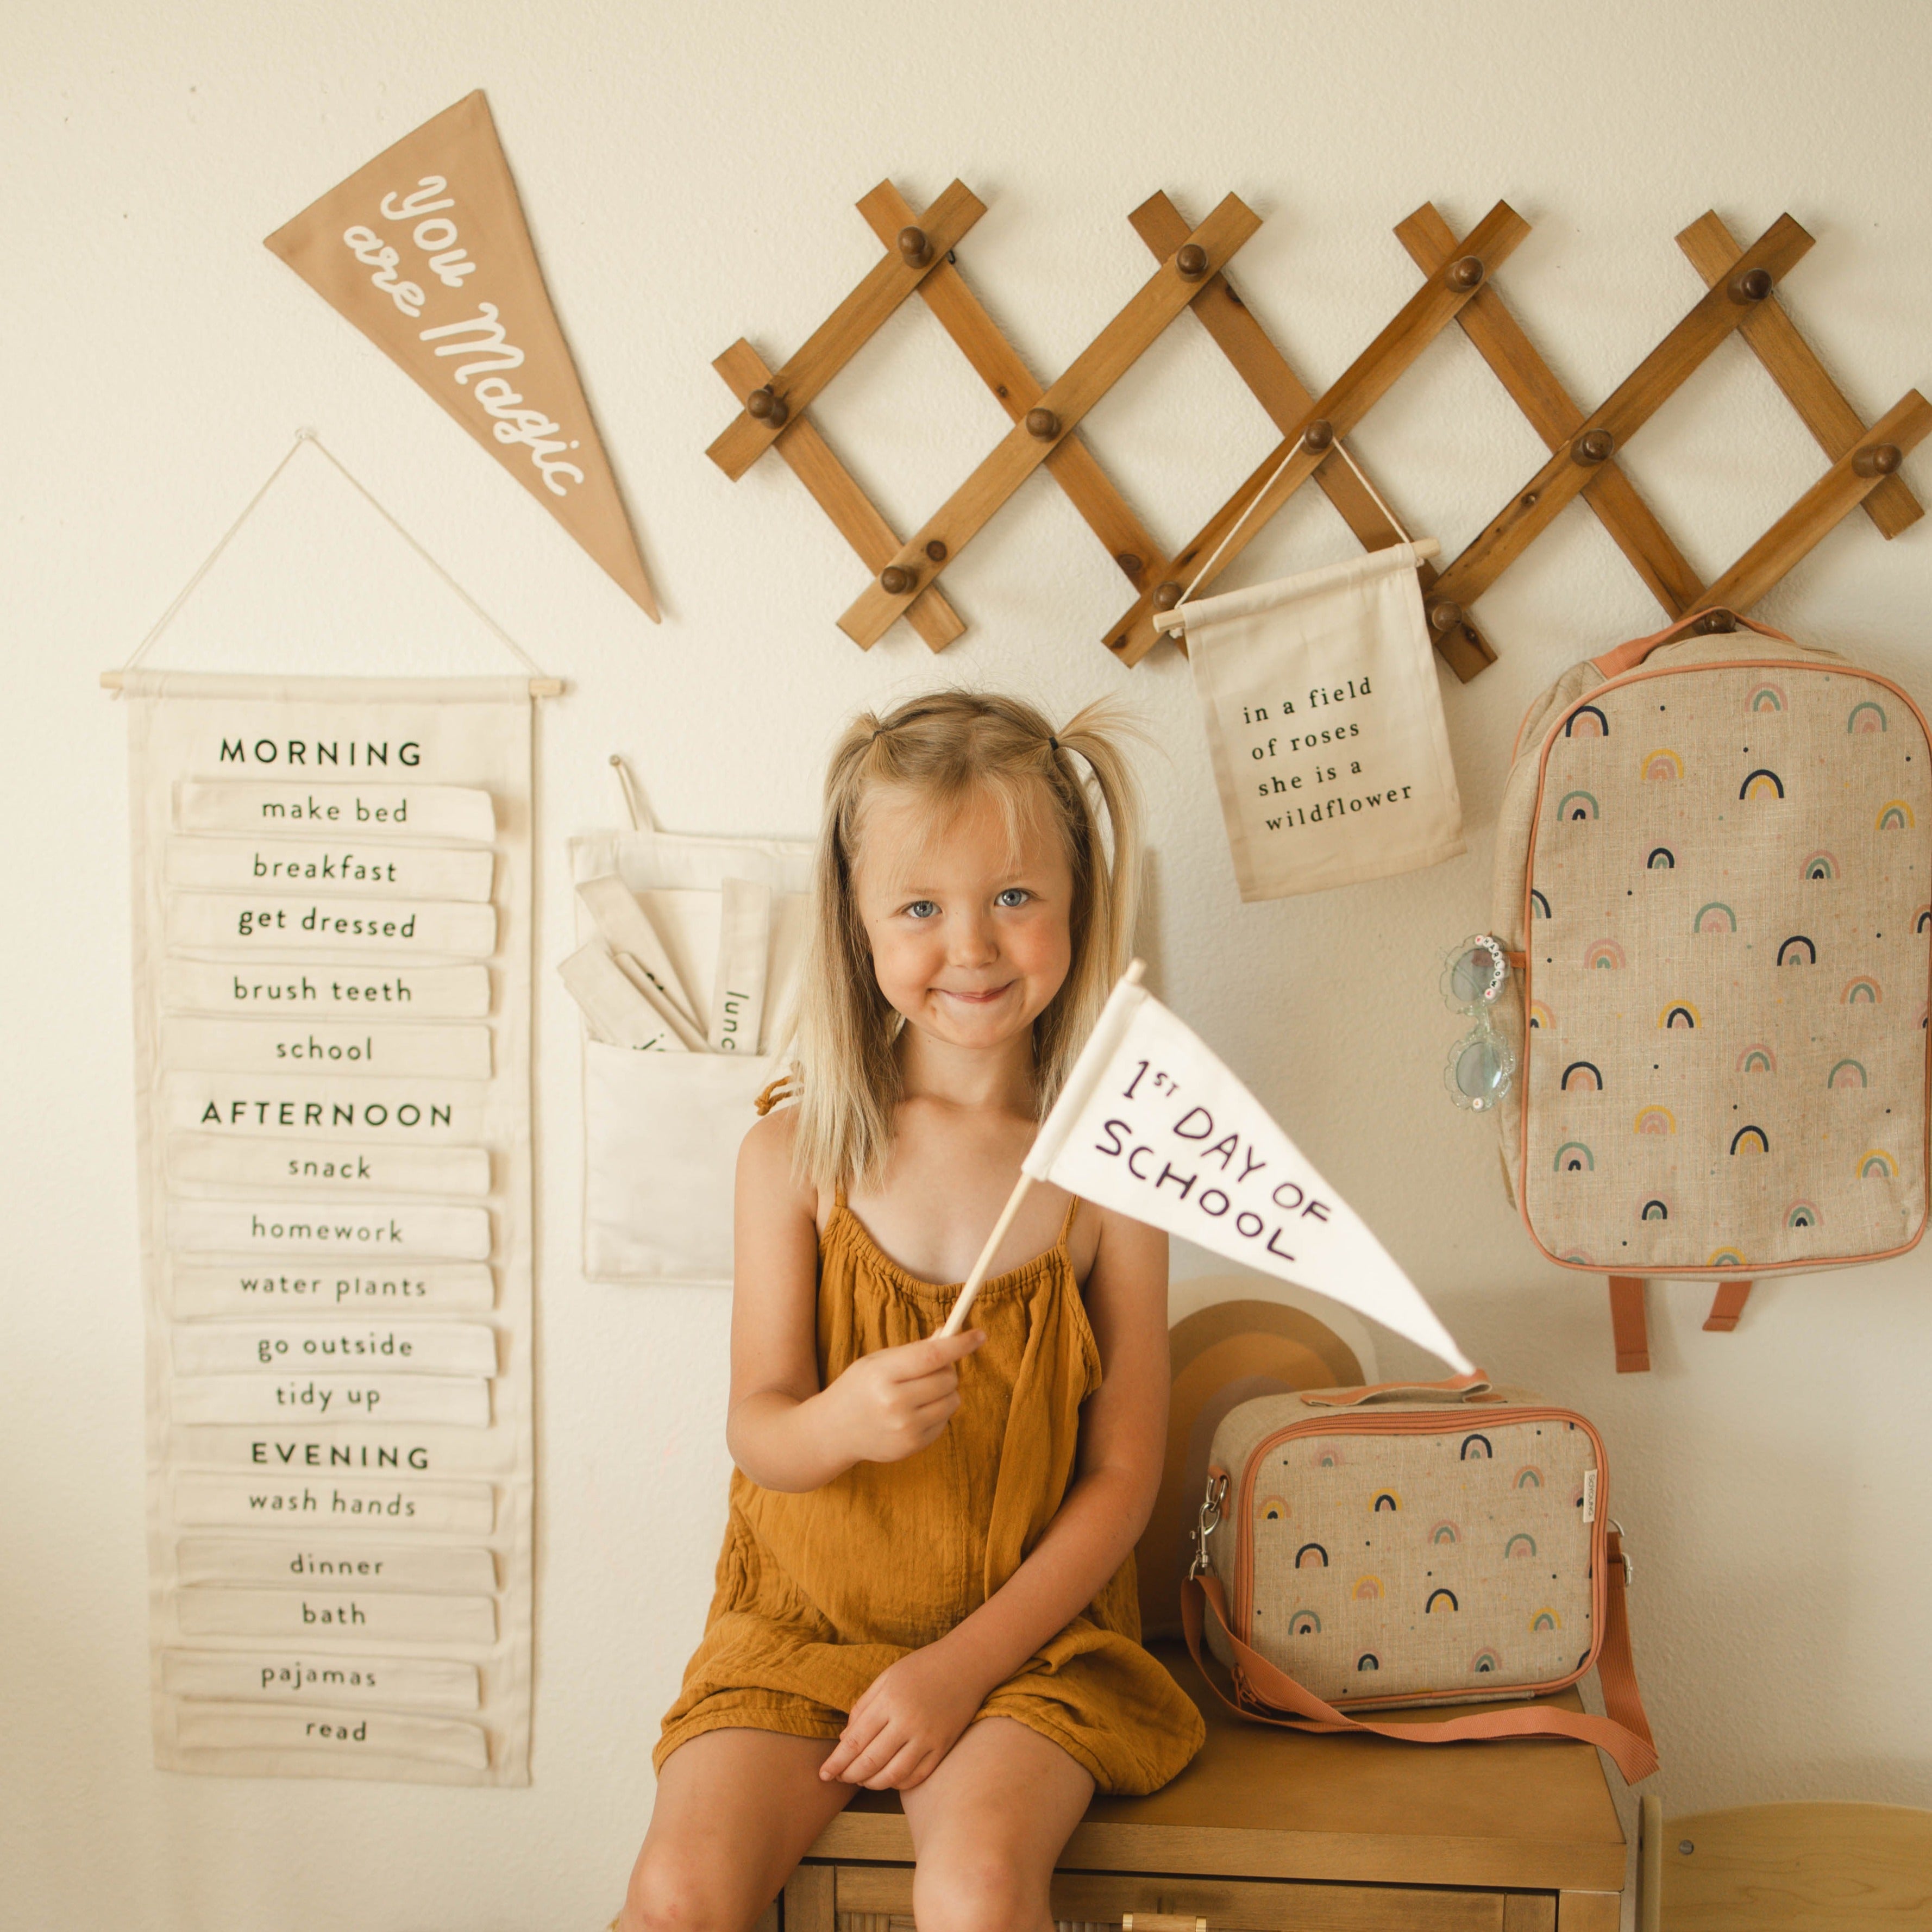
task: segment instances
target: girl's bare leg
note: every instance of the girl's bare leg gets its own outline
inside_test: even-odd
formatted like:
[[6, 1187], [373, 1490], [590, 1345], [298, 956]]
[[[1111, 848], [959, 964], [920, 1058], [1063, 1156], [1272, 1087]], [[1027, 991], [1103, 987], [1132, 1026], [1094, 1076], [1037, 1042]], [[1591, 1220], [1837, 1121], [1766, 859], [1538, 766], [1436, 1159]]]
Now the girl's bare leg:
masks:
[[1094, 1789], [1093, 1778], [1071, 1756], [1041, 1735], [1007, 1718], [988, 1718], [971, 1724], [927, 1780], [901, 1795], [915, 1846], [914, 1914], [919, 1932], [1052, 1932], [1048, 1894], [1052, 1872], [1070, 1834], [1081, 1820]]
[[652, 1817], [617, 1923], [621, 1932], [748, 1932], [821, 1830], [848, 1802], [855, 1786], [820, 1780], [818, 1772], [832, 1743], [734, 1727], [704, 1733], [686, 1742], [667, 1760], [659, 1776]]

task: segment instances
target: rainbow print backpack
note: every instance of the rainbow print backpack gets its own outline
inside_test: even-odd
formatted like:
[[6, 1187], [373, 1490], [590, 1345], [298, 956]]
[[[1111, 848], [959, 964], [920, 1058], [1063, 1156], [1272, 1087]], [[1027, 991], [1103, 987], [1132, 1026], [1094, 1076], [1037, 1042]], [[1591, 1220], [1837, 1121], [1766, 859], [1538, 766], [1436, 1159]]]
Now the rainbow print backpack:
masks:
[[1898, 1255], [1924, 1232], [1928, 1196], [1928, 1002], [1932, 978], [1932, 744], [1924, 716], [1898, 685], [1725, 610], [1713, 610], [1576, 665], [1530, 707], [1519, 735], [1499, 818], [1492, 928], [1514, 966], [1496, 1000], [1496, 1022], [1516, 1050], [1518, 1073], [1497, 1112], [1510, 1186], [1532, 1240], [1555, 1263], [1608, 1277], [1618, 1370], [1648, 1369], [1645, 1278], [1708, 1278], [1717, 1287], [1706, 1329], [1734, 1329], [1754, 1279]]

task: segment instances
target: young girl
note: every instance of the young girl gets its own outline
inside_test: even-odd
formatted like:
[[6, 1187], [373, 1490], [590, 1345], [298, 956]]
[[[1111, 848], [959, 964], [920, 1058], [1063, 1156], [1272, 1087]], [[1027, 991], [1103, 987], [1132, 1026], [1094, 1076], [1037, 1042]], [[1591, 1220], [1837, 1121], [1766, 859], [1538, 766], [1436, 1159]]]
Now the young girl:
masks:
[[[938, 1337], [955, 1295], [1018, 1178], [1019, 1164], [1126, 959], [1139, 845], [1132, 784], [1121, 752], [1091, 709], [1055, 735], [1033, 707], [1012, 698], [943, 692], [854, 722], [831, 760], [814, 889], [814, 956], [800, 1016], [794, 1106], [768, 1114], [746, 1136], [738, 1166], [729, 1443], [736, 1466], [709, 1622], [658, 1744], [656, 1808], [619, 1924], [625, 1932], [746, 1932], [856, 1787], [898, 1790], [916, 1851], [914, 1912], [921, 1932], [1046, 1932], [1050, 1872], [1094, 1790], [1144, 1793], [1174, 1776], [1202, 1742], [1195, 1708], [1139, 1642], [1132, 1551], [1160, 1475], [1168, 1399], [1166, 1237], [1046, 1186], [1031, 1190], [974, 1305], [970, 1333]], [[1108, 860], [1082, 764], [1112, 833]]]

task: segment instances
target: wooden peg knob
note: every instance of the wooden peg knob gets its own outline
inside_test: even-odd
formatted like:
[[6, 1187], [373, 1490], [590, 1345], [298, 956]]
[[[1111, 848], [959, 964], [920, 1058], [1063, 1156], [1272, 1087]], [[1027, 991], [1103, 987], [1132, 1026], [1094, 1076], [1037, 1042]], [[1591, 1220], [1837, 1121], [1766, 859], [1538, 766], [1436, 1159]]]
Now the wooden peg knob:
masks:
[[1486, 266], [1479, 257], [1466, 256], [1454, 262], [1447, 270], [1445, 278], [1449, 286], [1460, 292], [1472, 291], [1480, 286], [1486, 275]]
[[745, 402], [746, 412], [754, 418], [776, 430], [788, 419], [789, 412], [787, 404], [767, 385], [752, 392]]
[[1154, 592], [1150, 602], [1156, 610], [1165, 612], [1173, 610], [1180, 603], [1183, 587], [1177, 582], [1169, 581], [1161, 584]]
[[1431, 604], [1428, 610], [1429, 620], [1432, 628], [1439, 633], [1446, 634], [1460, 626], [1463, 622], [1462, 608], [1452, 600], [1444, 599]]
[[917, 580], [916, 574], [911, 568], [894, 563], [881, 572], [879, 579], [880, 586], [887, 595], [896, 597], [904, 596], [915, 588]]
[[923, 267], [931, 261], [932, 254], [931, 243], [925, 232], [916, 226], [908, 226], [900, 231], [896, 238], [896, 245], [907, 265], [914, 268]]
[[1901, 451], [1896, 446], [1882, 442], [1860, 451], [1852, 459], [1852, 468], [1856, 475], [1867, 478], [1890, 476], [1898, 470], [1901, 460]]
[[942, 541], [936, 538], [928, 542], [925, 547], [926, 554], [928, 559], [935, 562], [944, 562], [949, 554], [947, 545]]
[[1175, 263], [1178, 272], [1183, 279], [1191, 281], [1201, 280], [1207, 272], [1209, 259], [1205, 250], [1198, 244], [1190, 242], [1183, 245], [1176, 254]]
[[1060, 434], [1060, 419], [1053, 411], [1042, 407], [1036, 407], [1028, 411], [1024, 418], [1024, 425], [1029, 434], [1042, 441], [1052, 441]]
[[1699, 620], [1697, 628], [1704, 634], [1726, 634], [1734, 632], [1737, 627], [1737, 618], [1727, 609], [1716, 608], [1706, 612]]
[[1741, 304], [1754, 304], [1763, 301], [1772, 292], [1774, 280], [1768, 271], [1761, 267], [1737, 274], [1727, 284], [1727, 292], [1731, 300]]
[[1571, 453], [1574, 460], [1584, 466], [1594, 466], [1606, 460], [1612, 453], [1615, 446], [1614, 438], [1608, 430], [1599, 428], [1588, 432], [1577, 439], [1572, 446]]
[[1316, 418], [1306, 424], [1303, 433], [1302, 442], [1308, 449], [1313, 452], [1324, 451], [1331, 446], [1334, 440], [1334, 434], [1331, 423], [1326, 419]]

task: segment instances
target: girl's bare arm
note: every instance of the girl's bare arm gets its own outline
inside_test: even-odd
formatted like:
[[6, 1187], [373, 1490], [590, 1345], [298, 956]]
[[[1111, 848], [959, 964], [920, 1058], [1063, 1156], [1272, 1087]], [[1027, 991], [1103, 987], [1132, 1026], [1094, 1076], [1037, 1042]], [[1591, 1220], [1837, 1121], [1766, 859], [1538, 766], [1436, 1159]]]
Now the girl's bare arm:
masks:
[[736, 1466], [761, 1487], [795, 1492], [821, 1487], [858, 1462], [900, 1460], [933, 1440], [958, 1407], [956, 1361], [980, 1345], [978, 1333], [873, 1352], [854, 1363], [828, 1388], [820, 1389], [815, 1342], [818, 1256], [815, 1196], [790, 1174], [792, 1116], [782, 1111], [759, 1122], [745, 1138], [738, 1160], [734, 1223], [735, 1254], [728, 1443]]

